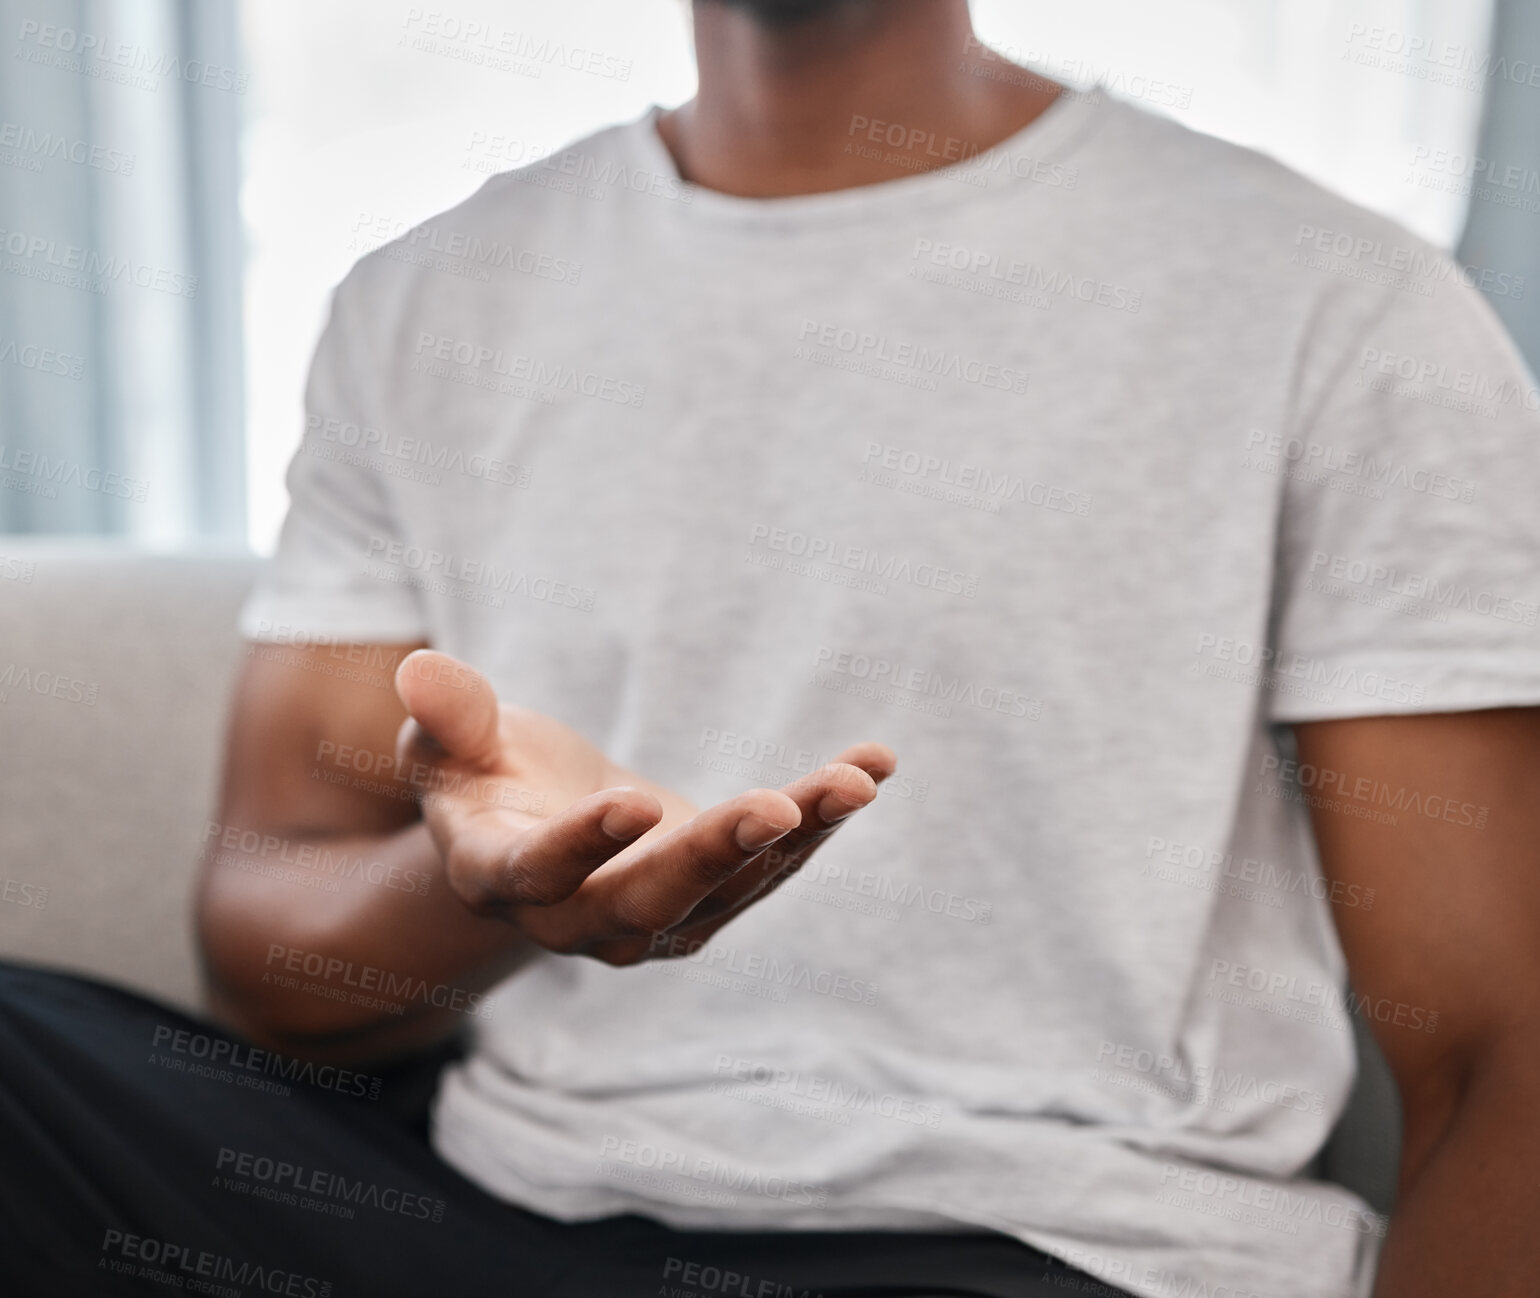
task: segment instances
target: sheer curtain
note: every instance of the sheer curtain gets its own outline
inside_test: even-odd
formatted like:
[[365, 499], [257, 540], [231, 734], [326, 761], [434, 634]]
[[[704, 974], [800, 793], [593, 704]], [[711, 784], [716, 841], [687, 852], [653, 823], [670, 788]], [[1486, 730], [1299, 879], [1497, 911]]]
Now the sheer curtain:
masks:
[[245, 540], [242, 438], [241, 241], [236, 202], [244, 73], [239, 69], [234, 0], [136, 0], [130, 4], [74, 0], [0, 0], [0, 527], [0, 531], [115, 534], [149, 545], [175, 545], [197, 538]]

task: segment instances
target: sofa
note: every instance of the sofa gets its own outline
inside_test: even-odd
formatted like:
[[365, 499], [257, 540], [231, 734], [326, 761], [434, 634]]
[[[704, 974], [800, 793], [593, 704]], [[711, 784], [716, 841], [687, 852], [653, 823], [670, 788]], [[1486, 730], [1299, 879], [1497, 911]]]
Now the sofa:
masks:
[[[245, 653], [235, 627], [236, 611], [257, 567], [246, 553], [144, 554], [110, 543], [45, 541], [0, 536], [0, 956], [86, 973], [196, 1010], [200, 984], [190, 922], [190, 888], [216, 795], [227, 693]], [[1359, 1023], [1360, 1074], [1349, 1104], [1314, 1173], [1353, 1188], [1382, 1212], [1392, 1203], [1399, 1156], [1399, 1108], [1395, 1087], [1377, 1047]]]

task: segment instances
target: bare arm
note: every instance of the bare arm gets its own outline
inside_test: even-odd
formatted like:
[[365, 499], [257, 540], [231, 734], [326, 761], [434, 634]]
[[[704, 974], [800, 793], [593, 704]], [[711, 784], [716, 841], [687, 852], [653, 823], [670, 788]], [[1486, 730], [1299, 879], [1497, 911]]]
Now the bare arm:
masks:
[[404, 646], [255, 647], [236, 692], [218, 821], [211, 826], [196, 904], [211, 1007], [246, 1036], [283, 1051], [352, 1064], [420, 1048], [455, 1031], [484, 994], [538, 948], [624, 965], [684, 953], [799, 868], [843, 819], [870, 802], [895, 760], [882, 745], [862, 744], [782, 791], [750, 790], [705, 811], [622, 767], [551, 717], [499, 704], [486, 679], [448, 656]]
[[[427, 984], [485, 987], [517, 963], [522, 943], [516, 930], [470, 912], [444, 884], [441, 864], [408, 781], [395, 778], [393, 755], [406, 712], [393, 687], [395, 668], [416, 645], [319, 648], [255, 645], [235, 692], [217, 822], [211, 826], [196, 905], [210, 1002], [216, 1013], [247, 1035], [278, 1048], [330, 1058], [408, 1050], [454, 1030], [456, 1011], [386, 1014], [285, 985], [291, 961], [303, 969], [310, 952]], [[299, 976], [301, 986], [347, 985], [337, 976], [323, 980]]]
[[1312, 815], [1325, 871], [1332, 878], [1377, 889], [1374, 910], [1343, 908], [1336, 918], [1357, 993], [1378, 1002], [1438, 1012], [1436, 1031], [1415, 1030], [1391, 1011], [1372, 1027], [1398, 1082], [1404, 1109], [1403, 1158], [1397, 1204], [1383, 1250], [1376, 1292], [1380, 1298], [1440, 1298], [1456, 1292], [1510, 1298], [1533, 1293], [1540, 1267], [1540, 1030], [1540, 709], [1505, 710], [1313, 723], [1297, 727], [1301, 761], [1336, 773], [1341, 788], [1364, 776], [1419, 797], [1415, 810], [1397, 812], [1395, 825], [1318, 808]]

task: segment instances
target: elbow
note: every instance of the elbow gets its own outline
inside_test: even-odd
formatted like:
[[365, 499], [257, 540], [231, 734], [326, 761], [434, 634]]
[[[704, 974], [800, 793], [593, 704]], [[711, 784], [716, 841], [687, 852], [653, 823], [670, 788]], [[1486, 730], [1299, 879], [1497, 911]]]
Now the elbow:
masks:
[[1400, 1191], [1404, 1196], [1448, 1140], [1493, 1123], [1517, 1139], [1526, 1131], [1540, 1138], [1540, 1114], [1534, 1106], [1534, 1079], [1540, 1076], [1540, 1023], [1513, 1018], [1447, 1050], [1435, 1059], [1394, 1069], [1403, 1107]]
[[360, 1026], [359, 1008], [305, 991], [307, 979], [285, 969], [294, 952], [325, 950], [322, 940], [297, 932], [292, 913], [261, 905], [262, 897], [230, 885], [206, 868], [195, 902], [195, 926], [205, 1005], [219, 1024], [262, 1047], [307, 1057]]

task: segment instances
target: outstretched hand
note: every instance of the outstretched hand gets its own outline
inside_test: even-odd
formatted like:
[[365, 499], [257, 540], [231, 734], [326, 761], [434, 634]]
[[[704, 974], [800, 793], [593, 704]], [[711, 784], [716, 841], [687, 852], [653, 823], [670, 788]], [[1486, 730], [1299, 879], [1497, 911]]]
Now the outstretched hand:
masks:
[[832, 763], [778, 790], [753, 789], [702, 811], [671, 791], [615, 764], [574, 730], [543, 714], [499, 703], [487, 678], [446, 654], [420, 649], [402, 661], [395, 686], [409, 714], [397, 740], [400, 768], [424, 770], [422, 808], [454, 893], [476, 914], [506, 919], [541, 947], [560, 953], [588, 955], [618, 966], [688, 951], [800, 868], [842, 821], [869, 803], [897, 764], [892, 750], [871, 741], [848, 748]]

